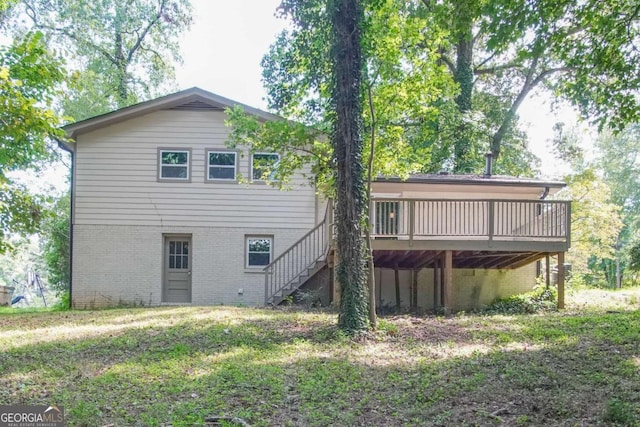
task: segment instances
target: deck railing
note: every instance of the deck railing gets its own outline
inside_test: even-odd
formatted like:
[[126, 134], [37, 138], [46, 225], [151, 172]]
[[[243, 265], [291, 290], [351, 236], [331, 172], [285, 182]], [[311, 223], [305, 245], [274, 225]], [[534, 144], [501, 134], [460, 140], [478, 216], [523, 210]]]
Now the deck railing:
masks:
[[332, 215], [330, 202], [328, 204], [325, 215], [322, 221], [303, 236], [272, 262], [264, 268], [265, 278], [265, 304], [273, 303], [276, 296], [292, 290], [301, 284], [300, 277], [310, 272], [318, 262], [326, 259], [328, 251], [329, 233], [330, 228], [329, 219]]
[[419, 239], [456, 238], [499, 240], [535, 240], [568, 242], [570, 235], [570, 201], [514, 200], [430, 200], [408, 199], [373, 199], [372, 204], [372, 236], [378, 238]]

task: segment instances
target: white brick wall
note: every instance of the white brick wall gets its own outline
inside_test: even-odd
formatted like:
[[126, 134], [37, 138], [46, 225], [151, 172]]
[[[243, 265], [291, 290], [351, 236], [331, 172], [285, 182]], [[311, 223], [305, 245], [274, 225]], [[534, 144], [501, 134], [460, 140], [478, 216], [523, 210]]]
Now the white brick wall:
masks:
[[[121, 304], [161, 305], [162, 287], [163, 235], [168, 234], [192, 235], [192, 305], [213, 305], [217, 304], [257, 306], [264, 303], [264, 276], [258, 272], [249, 272], [244, 268], [245, 258], [245, 235], [258, 234], [270, 234], [274, 236], [274, 258], [309, 230], [299, 229], [180, 227], [75, 225], [74, 232], [73, 275], [73, 305], [77, 308], [109, 306]], [[243, 289], [243, 294], [239, 294], [239, 289]]]
[[[535, 285], [535, 262], [519, 269], [511, 270], [477, 269], [454, 269], [453, 280], [453, 300], [450, 307], [455, 311], [479, 308], [490, 303], [497, 298], [514, 295], [530, 291]], [[381, 292], [382, 304], [395, 307], [395, 275], [393, 269], [376, 269], [376, 286], [378, 286], [377, 295]], [[434, 276], [433, 269], [421, 269], [418, 276], [418, 307], [427, 310], [433, 310], [433, 296]], [[407, 270], [399, 270], [399, 276], [401, 303], [402, 307], [408, 307], [410, 299], [411, 272]]]

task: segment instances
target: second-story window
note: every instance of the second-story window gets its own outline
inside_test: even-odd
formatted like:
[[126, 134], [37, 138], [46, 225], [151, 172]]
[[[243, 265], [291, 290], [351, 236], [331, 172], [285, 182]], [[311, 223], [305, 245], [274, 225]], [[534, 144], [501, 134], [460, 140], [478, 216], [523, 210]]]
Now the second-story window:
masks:
[[251, 172], [251, 176], [253, 181], [262, 181], [271, 180], [270, 175], [273, 171], [276, 164], [279, 160], [279, 155], [272, 153], [255, 153], [252, 155]]
[[159, 180], [176, 181], [188, 181], [190, 178], [190, 150], [159, 149]]
[[236, 163], [237, 157], [236, 152], [226, 151], [207, 151], [208, 170], [207, 179], [210, 180], [236, 180]]

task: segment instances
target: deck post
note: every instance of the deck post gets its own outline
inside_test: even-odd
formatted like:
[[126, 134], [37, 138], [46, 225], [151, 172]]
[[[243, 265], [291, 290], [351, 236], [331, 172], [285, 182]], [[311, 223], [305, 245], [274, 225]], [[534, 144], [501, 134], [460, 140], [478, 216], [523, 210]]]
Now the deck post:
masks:
[[418, 304], [417, 305], [418, 287], [418, 276], [419, 270], [413, 268], [412, 273], [413, 273], [411, 290], [412, 294], [411, 299], [411, 305], [412, 309], [417, 310]]
[[369, 231], [370, 235], [374, 234], [378, 234], [381, 232], [376, 225], [377, 218], [377, 214], [376, 209], [377, 208], [375, 200], [371, 199], [370, 198], [369, 205], [369, 225], [368, 223]]
[[395, 286], [396, 306], [396, 310], [399, 312], [401, 308], [400, 291], [399, 269], [397, 263], [394, 268]]
[[378, 269], [378, 278], [377, 282], [378, 284], [377, 288], [378, 294], [378, 300], [377, 307], [381, 307], [383, 305], [382, 294], [382, 269]]
[[566, 240], [567, 248], [571, 246], [571, 202], [567, 202], [566, 207], [565, 222], [566, 220], [565, 231], [565, 236]]
[[564, 295], [565, 291], [564, 287], [565, 283], [564, 253], [565, 252], [559, 252], [557, 257], [558, 259], [558, 267], [557, 290], [557, 309], [564, 309], [565, 307]]
[[433, 284], [433, 307], [435, 313], [439, 306], [440, 284], [440, 263], [437, 259], [434, 263], [434, 268], [433, 275], [434, 273]]
[[495, 202], [494, 200], [490, 200], [489, 202], [488, 200], [488, 234], [489, 246], [492, 246], [492, 242], [494, 237], [495, 229], [494, 231], [495, 217]]
[[440, 256], [440, 260], [439, 279], [440, 287], [439, 292], [440, 292], [439, 296], [440, 308], [444, 309], [445, 294], [444, 281], [444, 272], [445, 256], [444, 252], [441, 252]]
[[409, 202], [409, 231], [409, 246], [413, 246], [413, 241], [415, 230], [415, 203], [412, 199]]
[[550, 288], [550, 255], [551, 254], [547, 253], [545, 259], [545, 280], [546, 288]]
[[443, 282], [444, 290], [444, 299], [443, 303], [445, 316], [451, 314], [451, 310], [453, 303], [453, 254], [451, 250], [446, 250], [444, 253], [444, 278]]

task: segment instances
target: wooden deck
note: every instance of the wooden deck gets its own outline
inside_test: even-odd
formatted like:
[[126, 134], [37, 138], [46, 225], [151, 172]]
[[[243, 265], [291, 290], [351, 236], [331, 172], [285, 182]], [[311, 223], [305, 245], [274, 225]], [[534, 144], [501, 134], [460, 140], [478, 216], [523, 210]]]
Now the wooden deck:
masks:
[[[451, 289], [452, 268], [508, 269], [518, 268], [555, 253], [561, 261], [570, 245], [570, 223], [571, 205], [569, 201], [523, 200], [428, 200], [400, 198], [377, 198], [372, 201], [371, 218], [372, 246], [375, 266], [380, 268], [411, 269], [433, 268], [442, 272], [442, 289]], [[332, 206], [329, 202], [322, 221], [265, 268], [265, 304], [277, 304], [301, 286], [309, 278], [327, 264], [331, 267], [335, 261], [332, 241], [334, 220]], [[559, 308], [564, 303], [559, 299]], [[447, 299], [443, 297], [444, 307]]]
[[570, 201], [514, 200], [430, 200], [408, 199], [375, 199], [372, 203], [372, 233], [374, 250], [391, 251], [413, 250], [422, 251], [454, 250], [468, 252], [479, 251], [502, 252], [523, 252], [538, 253], [567, 251], [570, 245]]

